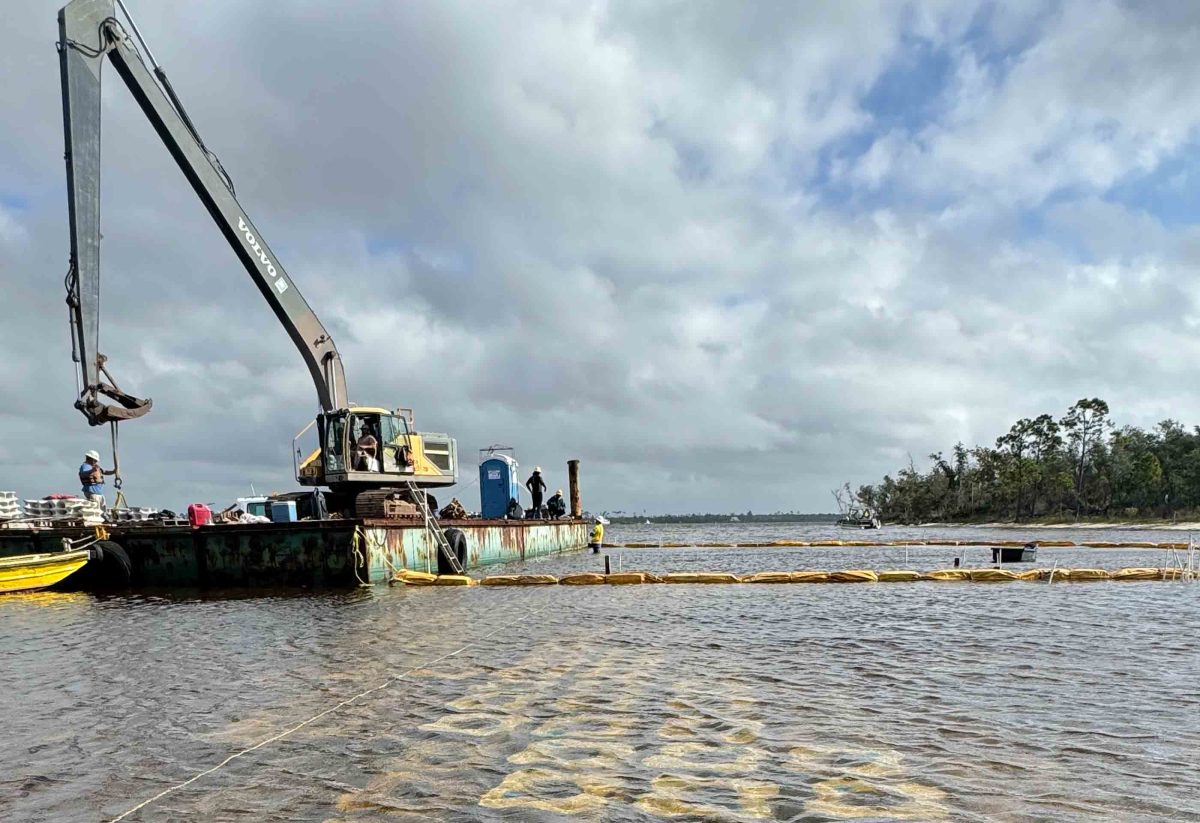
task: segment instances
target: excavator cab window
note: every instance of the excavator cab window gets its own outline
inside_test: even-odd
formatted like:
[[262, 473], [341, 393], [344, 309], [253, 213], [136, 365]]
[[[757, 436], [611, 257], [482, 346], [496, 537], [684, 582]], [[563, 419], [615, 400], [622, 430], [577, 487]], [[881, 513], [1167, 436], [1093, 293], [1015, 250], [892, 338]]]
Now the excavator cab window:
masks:
[[[381, 439], [380, 424], [380, 414], [352, 414], [350, 418], [350, 426], [348, 437], [353, 464], [352, 469], [356, 471], [380, 471], [379, 455]], [[359, 445], [369, 443], [371, 439], [375, 442], [373, 446]]]
[[346, 470], [346, 444], [345, 417], [337, 415], [327, 415], [323, 417], [324, 443], [324, 468], [327, 473], [342, 472]]
[[406, 473], [411, 470], [405, 457], [405, 451], [409, 446], [409, 431], [407, 421], [404, 417], [393, 415], [381, 415], [380, 420], [381, 427], [382, 469], [385, 473]]

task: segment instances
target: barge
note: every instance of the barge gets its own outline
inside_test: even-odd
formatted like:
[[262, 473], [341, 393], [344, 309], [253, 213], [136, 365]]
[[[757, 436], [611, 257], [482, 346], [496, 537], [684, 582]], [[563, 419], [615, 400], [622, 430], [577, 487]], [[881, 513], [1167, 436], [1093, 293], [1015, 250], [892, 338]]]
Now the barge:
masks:
[[[92, 542], [106, 553], [103, 563], [78, 575], [80, 588], [124, 587], [145, 588], [252, 588], [285, 587], [341, 588], [390, 582], [396, 572], [404, 569], [449, 574], [448, 560], [440, 554], [434, 533], [419, 522], [378, 519], [337, 519], [286, 523], [214, 524], [196, 527], [147, 524], [114, 524], [98, 528], [82, 526], [15, 529], [0, 529], [0, 558], [62, 551]], [[444, 532], [461, 531], [459, 563], [467, 570], [581, 550], [588, 544], [588, 522], [582, 519], [542, 520], [439, 520]]]

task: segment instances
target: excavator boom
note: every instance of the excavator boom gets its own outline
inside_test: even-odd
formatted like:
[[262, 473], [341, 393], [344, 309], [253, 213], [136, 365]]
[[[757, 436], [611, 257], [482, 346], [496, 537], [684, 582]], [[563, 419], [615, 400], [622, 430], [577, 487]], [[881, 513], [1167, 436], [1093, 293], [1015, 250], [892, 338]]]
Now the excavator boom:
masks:
[[[105, 370], [105, 357], [98, 352], [100, 288], [100, 91], [102, 63], [106, 57], [125, 83], [303, 357], [311, 373], [322, 409], [327, 413], [348, 407], [344, 370], [335, 343], [238, 202], [230, 178], [200, 138], [160, 66], [149, 67], [118, 17], [119, 0], [74, 0], [59, 11], [60, 54], [71, 244], [71, 261], [67, 284], [76, 359], [80, 362], [84, 388], [77, 405], [93, 425], [140, 416], [148, 411], [151, 403], [121, 391]], [[106, 405], [99, 396], [113, 397], [117, 405]], [[136, 28], [126, 12], [124, 16], [136, 36]], [[149, 61], [154, 62], [148, 47], [141, 43]]]
[[75, 358], [80, 364], [84, 387], [77, 404], [92, 425], [141, 417], [152, 404], [122, 391], [108, 373], [105, 356], [98, 352], [100, 288], [100, 165], [101, 69], [106, 58], [126, 85], [252, 279], [299, 350], [313, 378], [322, 412], [316, 420], [320, 447], [297, 467], [297, 480], [304, 485], [326, 485], [341, 492], [391, 488], [407, 489], [453, 485], [457, 480], [456, 444], [448, 435], [412, 432], [411, 416], [381, 408], [353, 407], [348, 401], [342, 361], [332, 339], [237, 200], [231, 179], [201, 138], [170, 83], [119, 0], [72, 0], [58, 14], [72, 260], [67, 280]]

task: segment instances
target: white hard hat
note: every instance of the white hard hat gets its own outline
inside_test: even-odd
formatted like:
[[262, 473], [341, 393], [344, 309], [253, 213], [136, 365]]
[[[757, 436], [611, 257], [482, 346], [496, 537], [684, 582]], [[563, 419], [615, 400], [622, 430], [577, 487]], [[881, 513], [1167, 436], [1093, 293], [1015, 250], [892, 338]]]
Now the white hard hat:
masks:
[[542, 470], [540, 466], [536, 466], [534, 470], [535, 473], [540, 473]]
[[85, 458], [96, 460], [98, 461], [100, 458], [100, 454], [94, 450], [90, 450], [85, 453]]

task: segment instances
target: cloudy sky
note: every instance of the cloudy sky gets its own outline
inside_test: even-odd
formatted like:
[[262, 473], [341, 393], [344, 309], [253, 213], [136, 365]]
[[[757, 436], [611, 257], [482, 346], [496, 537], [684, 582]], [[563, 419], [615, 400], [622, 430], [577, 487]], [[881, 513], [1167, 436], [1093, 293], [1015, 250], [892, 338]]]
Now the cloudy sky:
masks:
[[[867, 482], [956, 441], [989, 443], [1019, 416], [1061, 412], [1082, 395], [1108, 399], [1118, 422], [1148, 425], [1168, 416], [1200, 424], [1196, 197], [1200, 5], [1182, 3], [1054, 2], [538, 2], [128, 2], [204, 137], [234, 178], [242, 204], [339, 343], [355, 403], [415, 407], [419, 428], [457, 436], [463, 477], [475, 478], [478, 448], [499, 441], [563, 486], [567, 458], [582, 458], [585, 506], [598, 510], [830, 510], [835, 485]], [[179, 507], [198, 499], [221, 505], [250, 490], [291, 489], [291, 437], [316, 413], [316, 395], [299, 356], [115, 74], [106, 73], [102, 348], [124, 388], [155, 400], [152, 414], [122, 428], [122, 461], [130, 503]], [[0, 387], [0, 486], [28, 496], [72, 490], [83, 450], [108, 444], [72, 407], [75, 389], [62, 287], [68, 248], [54, 1], [6, 3], [6, 47], [0, 53]]]

